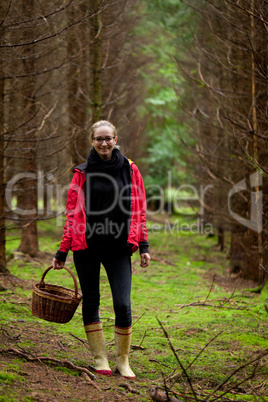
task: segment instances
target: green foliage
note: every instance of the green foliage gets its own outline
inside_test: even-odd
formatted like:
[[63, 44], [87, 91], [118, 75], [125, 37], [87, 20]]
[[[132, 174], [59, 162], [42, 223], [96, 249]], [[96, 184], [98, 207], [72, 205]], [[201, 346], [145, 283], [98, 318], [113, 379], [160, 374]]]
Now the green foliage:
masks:
[[[143, 104], [139, 106], [139, 116], [147, 122], [144, 130], [144, 134], [147, 140], [147, 156], [141, 160], [146, 166], [145, 184], [149, 186], [156, 184], [162, 187], [166, 187], [169, 171], [172, 175], [175, 186], [185, 181], [189, 182], [189, 175], [186, 168], [186, 162], [190, 152], [182, 142], [191, 143], [187, 133], [187, 121], [179, 121], [178, 114], [178, 106], [180, 102], [182, 84], [184, 80], [178, 69], [175, 59], [178, 55], [178, 40], [185, 40], [193, 37], [189, 30], [187, 23], [191, 26], [192, 15], [189, 8], [182, 3], [170, 0], [164, 3], [159, 1], [143, 2], [143, 11], [139, 26], [136, 29], [136, 35], [141, 37], [139, 52], [143, 53], [150, 62], [141, 69], [140, 74], [144, 83], [145, 91], [147, 95]], [[178, 37], [178, 30], [181, 31]]]

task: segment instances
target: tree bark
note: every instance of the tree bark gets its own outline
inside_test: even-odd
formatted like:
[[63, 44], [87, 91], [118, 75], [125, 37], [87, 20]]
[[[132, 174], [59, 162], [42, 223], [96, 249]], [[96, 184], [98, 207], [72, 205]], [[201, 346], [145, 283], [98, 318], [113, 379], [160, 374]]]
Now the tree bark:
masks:
[[224, 231], [223, 227], [220, 226], [217, 228], [218, 242], [217, 246], [219, 251], [224, 251], [225, 245], [225, 240]]
[[[5, 239], [6, 235], [5, 228], [5, 219], [4, 215], [5, 211], [5, 192], [4, 169], [4, 139], [3, 135], [4, 129], [4, 94], [5, 86], [3, 70], [3, 61], [0, 57], [0, 273], [4, 273], [8, 271], [6, 267], [6, 254]], [[0, 35], [1, 35], [0, 39], [0, 43], [2, 42], [4, 35], [4, 31], [3, 26]]]
[[[35, 94], [35, 77], [31, 75], [31, 77], [22, 82], [23, 105], [24, 115], [27, 116], [29, 123], [27, 127], [29, 133], [22, 146], [23, 146], [25, 150], [23, 167], [26, 174], [24, 180], [22, 182], [22, 192], [20, 202], [20, 206], [23, 210], [22, 217], [22, 226], [21, 243], [18, 250], [23, 253], [28, 254], [33, 257], [39, 254], [38, 244], [37, 227], [37, 179], [36, 156], [36, 148], [31, 141], [27, 142], [30, 136], [36, 136], [35, 131], [36, 127], [34, 117], [36, 113]], [[35, 69], [35, 59], [33, 46], [29, 45], [24, 47], [23, 52], [23, 68], [25, 75], [30, 75]], [[30, 16], [34, 7], [35, 0], [24, 0], [22, 6], [24, 16]], [[24, 36], [26, 40], [31, 36], [31, 30], [26, 28], [24, 31]], [[32, 176], [27, 176], [27, 174], [32, 174]]]
[[[88, 88], [86, 76], [86, 70], [88, 62], [87, 55], [87, 45], [89, 33], [88, 30], [88, 21], [85, 23], [71, 29], [68, 33], [68, 55], [71, 60], [69, 64], [68, 78], [68, 103], [69, 125], [69, 131], [68, 129], [69, 138], [73, 138], [70, 147], [72, 166], [75, 166], [85, 161], [88, 153], [89, 143], [87, 133], [85, 129], [88, 103], [87, 101], [88, 95], [87, 90]], [[68, 9], [68, 18], [70, 23], [74, 20], [77, 9], [72, 7]], [[87, 0], [86, 0], [79, 6], [79, 10], [83, 16], [87, 11]]]
[[[249, 122], [251, 130], [247, 138], [247, 147], [248, 153], [253, 159], [255, 166], [250, 166], [244, 176], [249, 176], [256, 172], [256, 165], [263, 166], [267, 166], [268, 159], [267, 154], [268, 139], [265, 138], [268, 132], [268, 126], [266, 113], [268, 100], [267, 95], [267, 26], [255, 17], [259, 12], [266, 22], [267, 14], [267, 9], [260, 0], [251, 0], [249, 6], [247, 2], [243, 4], [245, 8], [248, 6], [250, 34], [249, 33], [251, 54], [250, 55], [250, 73], [247, 78], [248, 84], [248, 89], [245, 81], [244, 88], [249, 94], [248, 98], [249, 102], [248, 109]], [[265, 220], [267, 220], [267, 200], [268, 183], [266, 178], [257, 174], [254, 188], [250, 188], [250, 191], [255, 192], [255, 200], [249, 199], [247, 207], [247, 218], [251, 217], [250, 212], [251, 208], [256, 204], [258, 209], [263, 213], [262, 217], [256, 217], [256, 231], [249, 228], [246, 231], [240, 228], [240, 237], [238, 241], [238, 233], [235, 233], [233, 241], [233, 250], [236, 254], [231, 257], [231, 270], [236, 271], [240, 266], [240, 274], [243, 278], [252, 280], [262, 284], [265, 279], [265, 273], [261, 266], [267, 266], [268, 262], [268, 247], [267, 249], [268, 235]]]
[[93, 101], [92, 120], [92, 124], [101, 119], [102, 111], [102, 13], [100, 10], [101, 0], [93, 0], [95, 14], [93, 18], [92, 25], [92, 35], [93, 43], [92, 47], [93, 59], [92, 71], [93, 75], [93, 90], [92, 97]]
[[[268, 159], [267, 156], [267, 151], [268, 139], [259, 139], [258, 134], [268, 133], [268, 124], [266, 115], [267, 111], [267, 104], [268, 100], [267, 93], [267, 64], [268, 60], [267, 41], [267, 25], [265, 28], [265, 24], [260, 24], [258, 31], [254, 15], [255, 11], [261, 9], [264, 19], [268, 17], [267, 7], [261, 8], [258, 0], [251, 0], [251, 11], [252, 13], [250, 17], [251, 24], [252, 62], [251, 66], [252, 70], [252, 79], [251, 83], [252, 93], [252, 117], [253, 139], [253, 149], [252, 154], [254, 159], [259, 165], [267, 166]], [[266, 228], [258, 227], [257, 241], [258, 249], [258, 265], [256, 269], [258, 273], [258, 280], [259, 284], [263, 283], [266, 277], [264, 271], [261, 266], [266, 265], [268, 261], [267, 249], [264, 248], [264, 242], [267, 245], [268, 236]], [[264, 214], [263, 216], [267, 215], [268, 210], [266, 201], [267, 193], [267, 179], [264, 184], [262, 193], [263, 195], [262, 207]], [[256, 184], [256, 192], [257, 196], [256, 203], [260, 205], [260, 191], [261, 183], [258, 176], [258, 181]], [[266, 79], [261, 79], [259, 73], [259, 69], [261, 69], [262, 73]], [[266, 153], [262, 151], [266, 149]]]

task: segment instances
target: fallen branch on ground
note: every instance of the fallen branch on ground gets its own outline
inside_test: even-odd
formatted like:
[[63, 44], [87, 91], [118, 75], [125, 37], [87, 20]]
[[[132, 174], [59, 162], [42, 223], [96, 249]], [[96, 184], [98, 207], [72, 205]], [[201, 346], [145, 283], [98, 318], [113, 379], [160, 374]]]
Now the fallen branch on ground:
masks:
[[149, 359], [150, 362], [155, 362], [159, 364], [164, 366], [165, 367], [170, 368], [168, 369], [172, 369], [172, 367], [170, 367], [170, 366], [159, 361], [155, 359]]
[[[6, 350], [0, 350], [0, 354], [8, 354], [10, 353], [20, 357], [24, 358], [28, 361], [32, 362], [34, 361], [46, 363], [54, 363], [59, 366], [65, 367], [82, 372], [87, 374], [91, 380], [96, 380], [96, 376], [87, 369], [88, 368], [78, 366], [67, 360], [61, 360], [53, 358], [46, 357], [40, 356], [36, 357], [32, 357], [30, 356], [26, 353], [13, 348], [10, 348]], [[95, 384], [91, 381], [91, 383], [95, 388], [99, 389]]]
[[[176, 307], [179, 307], [179, 309], [186, 308], [184, 307], [202, 306], [218, 308], [232, 309], [237, 310], [249, 310], [249, 308], [245, 307], [237, 306], [239, 307], [231, 307], [221, 304], [209, 304], [211, 303], [218, 302], [226, 303], [228, 301], [222, 300], [213, 300], [211, 301], [209, 300], [207, 301], [211, 302], [209, 303], [203, 301], [192, 302], [187, 304], [175, 304]], [[177, 311], [170, 311], [174, 313]]]
[[3, 327], [2, 325], [1, 330], [4, 336], [10, 340], [14, 341], [19, 340], [19, 339], [21, 335], [21, 333], [17, 335], [14, 335], [16, 336], [10, 334], [7, 330], [3, 328]]
[[134, 350], [145, 350], [145, 347], [138, 345], [131, 345], [131, 349]]
[[74, 338], [78, 340], [89, 348], [88, 341], [85, 340], [80, 338], [75, 335], [71, 333], [69, 333], [70, 335], [74, 337]]
[[119, 386], [124, 388], [128, 390], [129, 392], [137, 394], [139, 394], [141, 393], [137, 390], [133, 388], [127, 383], [123, 383], [119, 385]]
[[90, 386], [91, 385], [100, 391], [103, 391], [94, 383], [93, 382], [89, 377], [89, 376], [86, 372], [82, 372], [82, 376], [84, 377], [87, 382], [89, 382]]

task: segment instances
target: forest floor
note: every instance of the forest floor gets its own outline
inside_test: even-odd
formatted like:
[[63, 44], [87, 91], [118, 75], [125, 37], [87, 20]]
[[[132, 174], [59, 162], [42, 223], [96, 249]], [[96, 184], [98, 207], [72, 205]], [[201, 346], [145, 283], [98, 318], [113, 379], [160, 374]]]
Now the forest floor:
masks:
[[[18, 247], [19, 237], [13, 231], [8, 242], [10, 275], [1, 275], [0, 354], [0, 401], [38, 401], [42, 402], [57, 401], [135, 401], [166, 400], [165, 395], [180, 401], [268, 401], [268, 372], [267, 368], [268, 338], [267, 311], [263, 308], [268, 295], [267, 285], [260, 295], [248, 290], [256, 287], [256, 283], [229, 276], [226, 252], [217, 251], [215, 236], [209, 237], [201, 233], [185, 233], [157, 228], [149, 222], [152, 261], [147, 269], [140, 268], [138, 255], [133, 257], [133, 281], [132, 288], [133, 330], [132, 347], [130, 356], [131, 366], [138, 378], [132, 380], [123, 378], [116, 374], [110, 377], [98, 375], [92, 380], [86, 372], [94, 363], [83, 332], [80, 304], [72, 320], [66, 324], [55, 324], [37, 318], [31, 315], [32, 284], [39, 281], [43, 272], [51, 263], [52, 257], [59, 244], [61, 228], [56, 228], [50, 223], [41, 223], [39, 229], [39, 244], [44, 256], [40, 259], [32, 259], [14, 251]], [[113, 313], [111, 296], [104, 269], [101, 278], [101, 314], [111, 368], [114, 369]], [[49, 271], [47, 281], [72, 288], [74, 284], [66, 271]], [[70, 255], [66, 264], [75, 272]]]

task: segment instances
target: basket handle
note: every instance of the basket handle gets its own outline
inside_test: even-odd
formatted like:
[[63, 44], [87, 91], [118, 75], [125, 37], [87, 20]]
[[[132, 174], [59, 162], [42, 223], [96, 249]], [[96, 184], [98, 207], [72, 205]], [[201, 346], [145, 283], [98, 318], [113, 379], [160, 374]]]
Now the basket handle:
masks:
[[[73, 297], [76, 298], [77, 298], [78, 292], [78, 288], [77, 281], [75, 276], [70, 269], [65, 266], [62, 267], [62, 268], [68, 271], [70, 275], [71, 275], [74, 282], [75, 293]], [[45, 270], [40, 281], [39, 286], [42, 287], [44, 286], [44, 279], [46, 275], [53, 267], [52, 265]]]

